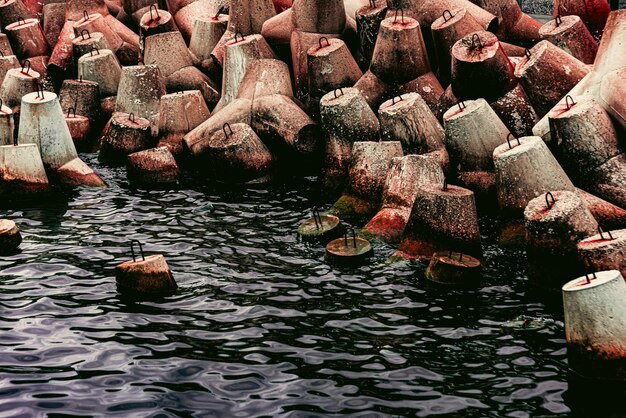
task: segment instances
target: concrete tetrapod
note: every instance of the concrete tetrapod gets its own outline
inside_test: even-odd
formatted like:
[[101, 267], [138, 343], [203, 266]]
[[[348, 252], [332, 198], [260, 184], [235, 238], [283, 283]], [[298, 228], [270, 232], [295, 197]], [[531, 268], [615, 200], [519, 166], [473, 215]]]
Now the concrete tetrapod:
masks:
[[321, 125], [327, 136], [326, 141], [321, 176], [320, 180], [325, 190], [332, 194], [342, 190], [346, 182], [352, 154], [352, 144], [357, 141], [379, 140], [380, 125], [376, 116], [369, 106], [362, 94], [355, 88], [338, 89], [323, 96], [320, 102]]
[[[318, 149], [320, 137], [317, 124], [290, 98], [279, 94], [274, 94], [257, 98], [253, 101], [252, 118], [252, 128], [264, 139], [269, 148], [276, 154], [286, 154], [292, 156], [302, 156], [307, 157], [315, 153]], [[304, 158], [298, 160], [304, 163]]]
[[539, 286], [551, 290], [558, 290], [568, 281], [585, 271], [579, 260], [576, 245], [579, 241], [592, 235], [597, 231], [598, 224], [577, 193], [569, 191], [554, 191], [538, 197], [530, 201], [524, 212], [525, 220], [528, 267], [529, 279]]
[[11, 55], [5, 54], [4, 56], [0, 55], [0, 86], [4, 79], [7, 72], [11, 69], [15, 69], [20, 68], [20, 64], [15, 55]]
[[450, 155], [450, 165], [455, 172], [455, 177], [459, 179], [462, 185], [480, 195], [489, 194], [495, 190], [495, 169], [493, 161], [493, 151], [507, 139], [510, 132], [489, 105], [484, 99], [479, 99], [465, 102], [449, 109], [443, 116], [445, 131], [445, 143]]
[[596, 100], [588, 96], [576, 98], [576, 103], [572, 100], [563, 105], [559, 105], [549, 113], [552, 136], [556, 141], [556, 154], [571, 177], [580, 187], [589, 191], [594, 194], [619, 206], [626, 208], [626, 156], [622, 151], [617, 132], [609, 115]]
[[[154, 294], [165, 294], [173, 292], [178, 288], [170, 269], [163, 255], [158, 254], [145, 257], [140, 243], [134, 240], [130, 242], [133, 260], [122, 263], [116, 266], [115, 271], [117, 287], [121, 293], [126, 293], [132, 296], [138, 296]], [[141, 260], [135, 257], [133, 246], [135, 242], [138, 243], [141, 254]]]
[[434, 253], [426, 271], [426, 278], [434, 282], [447, 285], [468, 285], [480, 278], [481, 266], [481, 262], [477, 259], [471, 256], [464, 254], [450, 251], [448, 252], [438, 252]]
[[431, 154], [438, 160], [444, 171], [448, 169], [449, 163], [448, 153], [444, 145], [445, 132], [435, 116], [420, 95], [416, 93], [409, 93], [387, 101], [381, 105], [378, 112], [381, 128], [381, 132], [383, 140], [400, 141], [405, 154]]
[[626, 210], [580, 189], [577, 189], [578, 194], [583, 200], [590, 211], [599, 224], [609, 229], [619, 229], [626, 228]]
[[13, 51], [9, 42], [7, 35], [5, 34], [0, 33], [0, 56], [7, 56], [14, 55]]
[[415, 19], [398, 15], [397, 10], [395, 16], [387, 18], [381, 22], [379, 33], [373, 53], [370, 68], [371, 72], [386, 83], [402, 84], [430, 72], [430, 65], [420, 25]]
[[154, 5], [149, 6], [149, 10], [140, 18], [139, 25], [141, 33], [146, 37], [155, 34], [165, 32], [178, 30], [173, 17], [168, 11], [159, 9]]
[[494, 31], [499, 37], [515, 44], [529, 47], [533, 45], [540, 39], [539, 32], [541, 24], [533, 18], [522, 11], [517, 1], [513, 0], [480, 0], [476, 3], [487, 11], [492, 13], [499, 18], [499, 25], [497, 33]]
[[452, 48], [451, 54], [452, 58], [451, 76], [452, 80], [452, 88], [455, 96], [464, 99], [472, 99], [483, 98], [490, 102], [494, 101], [513, 89], [518, 83], [514, 73], [514, 67], [506, 54], [501, 47], [497, 37], [489, 32], [482, 31], [469, 34], [457, 41]]
[[217, 14], [214, 16], [210, 16], [197, 18], [194, 22], [189, 45], [189, 51], [192, 57], [193, 63], [206, 73], [214, 66], [214, 60], [211, 55], [211, 53], [225, 32], [228, 24], [228, 15], [222, 14]]
[[90, 136], [91, 128], [91, 123], [89, 118], [75, 113], [74, 109], [70, 109], [64, 116], [71, 136], [77, 151], [91, 151], [91, 140]]
[[529, 51], [528, 56], [517, 66], [514, 76], [518, 77], [533, 106], [541, 118], [553, 107], [577, 84], [590, 72], [585, 64], [546, 40], [540, 42]]
[[5, 145], [9, 145], [13, 144], [15, 138], [14, 133], [15, 127], [13, 111], [8, 107], [3, 105], [0, 99], [0, 146]]
[[256, 59], [250, 63], [240, 84], [236, 97], [252, 100], [269, 95], [278, 94], [292, 98], [294, 95], [291, 83], [291, 79], [288, 65], [284, 62], [276, 59]]
[[15, 222], [7, 219], [0, 219], [0, 254], [6, 254], [16, 250], [22, 242], [20, 231]]
[[573, 184], [541, 138], [537, 137], [525, 137], [500, 145], [494, 150], [493, 155], [496, 172], [496, 185], [499, 205], [502, 210], [506, 212], [507, 216], [520, 217], [527, 206], [529, 201], [552, 190], [576, 191]]
[[319, 44], [312, 47], [307, 51], [309, 94], [315, 97], [320, 97], [331, 91], [343, 87], [351, 87], [361, 78], [363, 74], [344, 41], [339, 39], [320, 37]]
[[381, 22], [385, 19], [388, 10], [387, 1], [375, 0], [363, 6], [358, 9], [355, 14], [355, 18], [357, 27], [357, 32], [359, 39], [359, 51], [364, 63], [369, 65], [372, 57], [378, 35]]
[[16, 22], [20, 19], [32, 18], [32, 13], [29, 11], [21, 0], [8, 0], [0, 3], [0, 29], [4, 29], [10, 24]]
[[180, 170], [172, 154], [167, 147], [159, 147], [133, 153], [128, 156], [127, 169], [128, 178], [130, 182], [138, 185], [155, 186], [177, 184], [180, 174]]
[[434, 253], [442, 251], [455, 251], [481, 258], [482, 253], [477, 214], [474, 195], [470, 190], [451, 185], [430, 183], [419, 187], [411, 213], [400, 244], [393, 258], [398, 258], [430, 260]]
[[206, 155], [208, 166], [211, 176], [223, 182], [236, 183], [257, 183], [267, 181], [271, 173], [273, 158], [269, 150], [248, 124], [238, 123], [232, 125], [225, 123], [222, 130], [215, 132], [211, 138]]
[[160, 134], [159, 146], [166, 146], [174, 156], [180, 156], [183, 151], [182, 138], [190, 131], [194, 129], [210, 117], [210, 112], [199, 89], [163, 95], [160, 100], [159, 121], [159, 136]]
[[111, 50], [106, 49], [104, 50], [93, 50], [88, 54], [83, 55], [78, 61], [78, 77], [87, 80], [93, 81], [98, 83], [101, 97], [115, 96], [117, 93], [122, 71], [119, 61]]
[[351, 162], [349, 172], [349, 181], [341, 197], [337, 200], [328, 213], [342, 218], [374, 215], [379, 210], [381, 206], [385, 182], [390, 169], [393, 158], [403, 156], [401, 144], [397, 141], [383, 141], [381, 142], [357, 142], [353, 143]]
[[126, 161], [126, 156], [133, 153], [151, 148], [154, 142], [150, 133], [150, 122], [144, 118], [136, 117], [132, 114], [119, 113], [115, 113], [110, 120], [100, 141], [101, 145], [99, 155], [100, 161], [113, 164], [118, 164]]
[[252, 118], [252, 101], [248, 99], [236, 99], [219, 112], [211, 114], [211, 117], [186, 134], [183, 138], [183, 149], [191, 156], [197, 158], [201, 156], [208, 150], [211, 137], [214, 133], [223, 128], [224, 124], [228, 123], [232, 125], [236, 123], [246, 123], [251, 124]]
[[40, 25], [39, 19], [33, 18], [29, 19], [22, 19], [6, 26], [5, 29], [15, 55], [23, 59], [50, 55], [50, 48], [46, 40], [42, 29]]
[[419, 186], [432, 183], [439, 184], [444, 182], [445, 176], [437, 159], [432, 156], [414, 155], [405, 155], [407, 156], [393, 158], [385, 182], [382, 200], [382, 208], [367, 224], [360, 232], [360, 236], [369, 239], [375, 239], [390, 243], [399, 243], [410, 216]]
[[240, 33], [235, 39], [227, 43], [225, 47], [225, 54], [223, 67], [222, 88], [222, 96], [215, 110], [218, 111], [237, 97], [240, 86], [247, 70], [252, 62], [258, 59], [270, 58], [274, 58], [274, 54], [271, 48], [262, 36], [257, 34], [248, 36], [244, 38]]
[[74, 31], [77, 37], [86, 31], [88, 33], [103, 33], [107, 43], [112, 51], [117, 55], [117, 51], [121, 48], [125, 41], [109, 26], [100, 13], [86, 14], [78, 21], [74, 22]]
[[626, 282], [618, 270], [608, 270], [577, 278], [564, 285], [562, 289], [564, 311], [565, 333], [567, 343], [568, 365], [584, 377], [597, 379], [617, 380], [626, 381], [626, 314], [624, 310], [626, 303]]
[[51, 92], [38, 91], [22, 96], [21, 115], [17, 141], [22, 144], [33, 143], [37, 145], [41, 153], [41, 158], [46, 168], [54, 172], [62, 184], [73, 186], [82, 185], [97, 187], [105, 186], [103, 180], [79, 158], [57, 96]]
[[514, 88], [501, 97], [490, 103], [490, 105], [509, 130], [516, 136], [525, 136], [532, 135], [532, 130], [539, 119], [537, 114], [529, 98], [520, 84], [517, 84]]
[[10, 145], [0, 146], [0, 195], [4, 201], [8, 202], [21, 199], [35, 197], [47, 192], [50, 190], [48, 180], [37, 144], [22, 144], [20, 145]]
[[377, 110], [384, 100], [387, 94], [392, 87], [379, 78], [369, 70], [364, 73], [364, 74], [353, 87], [358, 90], [366, 101], [366, 102], [372, 110]]
[[39, 73], [30, 69], [28, 61], [25, 61], [26, 65], [21, 68], [17, 68], [11, 69], [7, 72], [0, 88], [0, 98], [2, 98], [4, 105], [10, 107], [15, 114], [19, 114], [22, 97], [27, 94], [37, 90], [40, 77]]
[[604, 232], [601, 228], [597, 228], [599, 233], [582, 240], [577, 244], [578, 254], [581, 261], [585, 264], [587, 268], [593, 271], [614, 270], [620, 271], [622, 275], [626, 274], [626, 230], [624, 229]]
[[63, 25], [61, 32], [57, 34], [57, 38], [55, 39], [54, 48], [48, 60], [48, 72], [56, 79], [63, 79], [74, 74], [72, 66], [73, 62], [73, 44], [74, 32], [73, 23], [70, 21], [65, 21]]
[[582, 21], [580, 17], [573, 15], [559, 17], [544, 24], [539, 31], [541, 38], [548, 41], [567, 52], [585, 64], [593, 64], [598, 50], [598, 44]]
[[168, 5], [169, 11], [174, 15], [176, 24], [186, 41], [189, 40], [193, 35], [194, 22], [198, 19], [215, 16], [228, 8], [230, 2], [227, 0], [197, 0], [195, 1], [190, 1], [185, 4], [179, 10], [173, 9]]
[[370, 243], [366, 240], [362, 238], [356, 237], [355, 232], [352, 230], [352, 237], [348, 239], [348, 234], [346, 233], [343, 238], [339, 238], [332, 241], [327, 244], [326, 247], [325, 258], [331, 263], [343, 266], [356, 266], [364, 263], [373, 253], [373, 249]]
[[298, 228], [298, 233], [303, 241], [308, 241], [319, 242], [324, 245], [340, 236], [345, 233], [345, 228], [338, 217], [326, 214], [321, 214], [317, 208], [313, 208], [313, 217], [300, 224]]
[[150, 120], [153, 134], [155, 137], [158, 131], [160, 104], [160, 99], [166, 92], [166, 86], [165, 79], [156, 65], [140, 65], [136, 66], [127, 66], [123, 67], [118, 88], [115, 111], [123, 113], [133, 113], [137, 116]]

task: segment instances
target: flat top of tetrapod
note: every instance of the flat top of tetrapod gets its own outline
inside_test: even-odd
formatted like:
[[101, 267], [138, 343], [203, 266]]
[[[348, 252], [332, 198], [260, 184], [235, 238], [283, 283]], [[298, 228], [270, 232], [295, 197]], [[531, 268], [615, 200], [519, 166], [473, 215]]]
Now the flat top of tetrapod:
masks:
[[[580, 277], [565, 284], [562, 288], [563, 292], [574, 292], [586, 290], [600, 286], [615, 280], [624, 280], [620, 272], [616, 270], [609, 270], [595, 273]], [[587, 277], [590, 279], [588, 283]]]
[[582, 19], [578, 16], [574, 15], [569, 15], [565, 16], [560, 16], [560, 23], [557, 24], [557, 20], [554, 19], [545, 23], [539, 30], [539, 35], [556, 35], [568, 31]]
[[9, 231], [15, 227], [16, 225], [14, 221], [6, 219], [0, 219], [0, 234], [5, 233]]
[[481, 98], [474, 100], [469, 100], [460, 102], [449, 109], [445, 112], [443, 117], [444, 121], [451, 120], [458, 118], [464, 117], [469, 114], [478, 109], [488, 104], [485, 99]]
[[26, 94], [22, 98], [23, 103], [35, 104], [46, 103], [57, 99], [57, 95], [55, 93], [47, 91], [42, 92], [34, 92]]
[[585, 238], [577, 244], [577, 247], [582, 250], [591, 250], [601, 248], [615, 247], [617, 249], [626, 248], [626, 229], [622, 229], [620, 230], [604, 231], [595, 235]]
[[530, 149], [536, 147], [541, 147], [541, 144], [543, 144], [543, 140], [539, 137], [535, 136], [528, 136], [530, 137], [512, 138], [510, 140], [510, 145], [506, 142], [496, 148], [493, 153], [493, 158], [500, 157], [508, 157], [517, 156], [526, 152]]
[[27, 18], [10, 24], [5, 27], [5, 30], [16, 30], [32, 26], [39, 24], [39, 20], [36, 18]]

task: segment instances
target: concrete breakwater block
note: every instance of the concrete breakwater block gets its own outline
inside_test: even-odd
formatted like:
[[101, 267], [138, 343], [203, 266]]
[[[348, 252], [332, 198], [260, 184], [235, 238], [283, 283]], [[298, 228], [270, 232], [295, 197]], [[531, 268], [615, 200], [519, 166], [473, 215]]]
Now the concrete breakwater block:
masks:
[[559, 16], [555, 19], [548, 22], [543, 25], [539, 32], [542, 39], [550, 42], [567, 52], [585, 64], [593, 64], [598, 50], [598, 44], [582, 21], [580, 17], [572, 15], [566, 16]]
[[100, 141], [100, 145], [99, 159], [104, 162], [109, 163], [121, 163], [126, 161], [126, 156], [135, 152], [151, 148], [153, 145], [154, 141], [151, 135], [150, 123], [147, 119], [136, 117], [132, 114], [119, 113], [115, 113], [109, 122]]
[[562, 287], [568, 362], [570, 367], [583, 376], [594, 379], [605, 379], [615, 381], [626, 381], [626, 282], [618, 270], [607, 270], [576, 278]]
[[221, 181], [231, 183], [241, 183], [266, 181], [269, 177], [274, 160], [272, 153], [249, 125], [242, 123], [231, 124], [225, 123], [222, 129], [214, 133], [209, 142], [205, 160], [209, 163], [208, 170], [212, 177]]
[[[138, 241], [132, 241], [131, 246], [133, 261], [127, 261], [116, 266], [115, 271], [116, 280], [118, 291], [132, 296], [155, 295], [172, 293], [178, 287], [175, 281], [172, 273], [163, 255], [158, 254], [145, 257], [141, 245]], [[135, 256], [133, 246], [135, 242], [138, 243], [141, 254], [141, 259]]]
[[169, 185], [177, 183], [180, 175], [180, 170], [172, 154], [167, 147], [159, 147], [130, 154], [128, 157], [127, 168], [127, 174], [131, 183], [150, 186], [155, 185]]
[[481, 266], [481, 262], [477, 259], [471, 256], [460, 253], [455, 253], [451, 252], [438, 252], [433, 255], [426, 272], [426, 278], [434, 282], [447, 285], [458, 285], [462, 286], [471, 284], [480, 278]]
[[14, 136], [15, 124], [13, 112], [9, 107], [2, 105], [0, 100], [0, 145], [9, 145], [13, 144], [14, 140]]
[[166, 146], [176, 156], [182, 155], [183, 151], [182, 139], [189, 132], [207, 120], [211, 115], [202, 95], [199, 90], [192, 90], [162, 95], [159, 102], [159, 146]]
[[30, 63], [27, 59], [23, 64], [22, 68], [16, 68], [8, 70], [0, 87], [0, 95], [4, 105], [10, 107], [14, 113], [19, 113], [22, 97], [38, 89], [38, 84], [40, 80], [40, 73], [30, 69]]
[[20, 231], [15, 222], [7, 219], [0, 219], [0, 254], [5, 254], [13, 251], [18, 248], [22, 241], [22, 237]]
[[303, 222], [298, 228], [298, 233], [303, 241], [308, 241], [319, 242], [325, 245], [329, 242], [342, 236], [345, 232], [345, 227], [339, 218], [335, 216], [326, 214], [321, 214], [317, 208], [313, 208], [313, 217]]
[[619, 270], [623, 276], [626, 272], [626, 230], [622, 229], [613, 231], [607, 230], [606, 232], [599, 228], [597, 234], [588, 237], [577, 244], [578, 254], [582, 262], [590, 269], [594, 271], [613, 270]]
[[584, 272], [583, 268], [579, 260], [576, 245], [579, 241], [592, 235], [598, 230], [598, 224], [577, 193], [569, 191], [554, 191], [538, 197], [530, 201], [524, 212], [526, 233], [526, 242], [528, 258], [528, 274], [530, 279], [539, 286], [548, 289], [558, 290], [568, 281]]
[[341, 217], [370, 216], [376, 213], [381, 206], [385, 181], [387, 177], [393, 158], [403, 156], [402, 148], [400, 142], [394, 141], [385, 141], [381, 142], [355, 142], [352, 149], [352, 155], [349, 172], [349, 181], [342, 195], [335, 203], [328, 213]]
[[27, 198], [39, 195], [50, 190], [49, 183], [40, 154], [37, 144], [23, 144], [21, 145], [10, 145], [0, 146], [0, 196], [7, 201], [17, 198]]
[[393, 258], [400, 258], [430, 260], [435, 252], [452, 250], [477, 257], [481, 257], [482, 253], [476, 206], [473, 192], [467, 189], [452, 185], [431, 183], [420, 186], [406, 227], [400, 244]]
[[343, 238], [338, 238], [330, 242], [326, 246], [326, 260], [331, 263], [344, 266], [357, 266], [364, 263], [369, 258], [373, 255], [373, 249], [370, 243], [366, 240], [355, 236], [355, 232], [352, 230], [352, 237], [349, 239], [347, 232]]
[[107, 49], [103, 50], [98, 50], [94, 49], [78, 59], [78, 76], [83, 79], [92, 81], [98, 83], [101, 97], [107, 97], [117, 95], [118, 88], [122, 73], [122, 69], [118, 60], [112, 51]]
[[360, 232], [360, 236], [369, 239], [375, 239], [390, 243], [399, 243], [411, 213], [417, 194], [418, 187], [428, 183], [441, 184], [445, 181], [445, 176], [437, 159], [432, 156], [422, 155], [408, 155], [393, 158], [385, 182], [382, 201], [382, 208], [367, 224]]

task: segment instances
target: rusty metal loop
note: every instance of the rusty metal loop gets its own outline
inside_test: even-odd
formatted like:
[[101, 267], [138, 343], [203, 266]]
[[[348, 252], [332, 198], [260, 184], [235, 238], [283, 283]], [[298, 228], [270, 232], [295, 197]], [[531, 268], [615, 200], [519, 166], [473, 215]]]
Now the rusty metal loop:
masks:
[[[244, 41], [245, 39], [245, 38], [242, 32], [236, 32], [234, 39], [235, 43]], [[237, 41], [237, 36], [240, 35], [241, 35], [241, 41]]]
[[515, 136], [511, 133], [510, 132], [507, 136], [506, 140], [508, 144], [509, 148], [510, 149], [514, 148], [511, 145], [511, 136], [512, 138], [517, 140], [518, 145], [521, 145], [519, 138], [513, 137]]
[[138, 240], [131, 240], [130, 245], [133, 262], [136, 262], [136, 258], [134, 250], [134, 244], [137, 243], [139, 248], [142, 259], [145, 261], [145, 257], [142, 245]]
[[330, 46], [330, 43], [327, 37], [323, 36], [321, 37], [320, 37], [318, 41], [319, 45], [319, 49], [325, 48], [324, 47], [322, 44], [322, 40], [326, 40], [327, 45], [325, 46]]
[[[567, 95], [565, 99], [565, 103], [568, 110], [570, 110], [576, 103], [572, 97], [571, 95]], [[570, 99], [571, 101], [571, 106], [569, 103]]]
[[461, 111], [461, 112], [465, 110], [466, 106], [463, 100], [459, 100], [457, 103], [458, 107], [459, 107], [459, 111]]
[[369, 3], [371, 8], [375, 8], [377, 7], [376, 2], [376, 0], [369, 0]]
[[[598, 231], [602, 240], [606, 240], [606, 238], [604, 238], [604, 231], [601, 226], [598, 226]], [[609, 237], [609, 240], [614, 240], [614, 238], [612, 235], [611, 231], [606, 231]]]
[[87, 10], [84, 10], [83, 13], [83, 18], [85, 22], [89, 20], [89, 14]]
[[442, 191], [448, 191], [449, 187], [448, 180], [446, 179], [448, 178], [444, 179], [443, 188], [442, 186]]
[[[454, 17], [451, 12], [450, 10], [446, 9], [445, 11], [444, 9], [442, 16], [445, 22], [446, 22]], [[446, 12], [449, 16], [449, 18], [446, 18]]]
[[[224, 123], [223, 128], [222, 127], [225, 136], [228, 138], [233, 134], [233, 131], [229, 123]], [[226, 128], [227, 128], [227, 126], [230, 133], [227, 133]]]
[[2, 109], [3, 107], [3, 101], [0, 97], [0, 112], [5, 113]]
[[398, 14], [398, 11], [400, 11], [401, 15], [401, 23], [404, 24], [404, 13], [403, 8], [397, 8], [395, 12], [393, 23], [396, 23]]
[[530, 59], [532, 54], [531, 55], [531, 51], [527, 48], [526, 47], [524, 53], [527, 59]]
[[[27, 75], [28, 75], [31, 68], [31, 64], [30, 60], [27, 59], [23, 61], [22, 64], [21, 72]], [[26, 67], [26, 71], [24, 71], [25, 69]]]
[[26, 24], [25, 18], [24, 20], [20, 15], [17, 19], [18, 26], [21, 26]]
[[97, 53], [97, 55], [100, 55], [99, 50], [95, 45], [90, 48], [90, 56], [93, 56], [94, 49]]
[[[91, 39], [91, 37], [90, 33], [88, 29], [83, 29], [82, 31], [81, 29], [80, 36], [81, 36], [83, 40], [90, 39]], [[85, 33], [87, 34], [88, 38], [85, 38]]]
[[560, 14], [558, 14], [555, 18], [555, 23], [558, 28], [562, 23], [562, 19]]
[[597, 276], [595, 272], [592, 272], [592, 274], [591, 272], [592, 278], [591, 280], [589, 277], [589, 273], [585, 273], [586, 283], [586, 284], [590, 284], [592, 279], [595, 279], [597, 279]]
[[314, 206], [312, 210], [313, 214], [313, 218], [316, 226], [317, 231], [323, 227], [322, 220], [319, 210], [317, 207], [318, 206]]
[[[401, 94], [397, 96], [398, 98], [398, 102], [403, 101], [403, 98]], [[396, 101], [396, 97], [395, 95], [392, 99], [392, 105], [395, 105]]]
[[225, 8], [224, 6], [220, 6], [215, 15], [213, 19], [216, 20], [218, 19], [220, 14], [223, 14], [224, 10], [225, 12]]
[[78, 81], [80, 82], [78, 83], [83, 83], [83, 77], [84, 76], [80, 75]]
[[135, 117], [134, 112], [133, 114], [132, 112], [128, 114], [128, 120], [130, 120], [133, 124], [137, 122], [135, 122]]
[[44, 87], [43, 86], [38, 84], [37, 87], [37, 98], [45, 99], [44, 91]]
[[[342, 88], [339, 88], [334, 90], [334, 96], [336, 100], [339, 97], [344, 95], [344, 93]], [[341, 95], [339, 96], [337, 95], [337, 91], [340, 91]]]
[[[471, 39], [471, 48], [474, 49], [478, 46], [479, 49], [483, 49], [483, 46], [482, 41], [480, 37], [477, 33], [473, 33]], [[476, 41], [476, 39], [478, 43], [476, 46]]]
[[[356, 248], [357, 248], [357, 243], [355, 230], [351, 228], [351, 232], [353, 240], [353, 247]], [[348, 247], [348, 233], [346, 230], [346, 233], [344, 235], [344, 243], [345, 247]]]
[[154, 8], [154, 10], [157, 18], [160, 18], [158, 11], [158, 9], [157, 4], [152, 4], [149, 9], [150, 15], [150, 19], [151, 21], [154, 20], [152, 12]]
[[5, 57], [4, 52], [3, 53], [0, 49], [0, 55], [1, 57]]
[[70, 118], [70, 113], [74, 114], [73, 115], [73, 118], [76, 118], [76, 111], [74, 107], [69, 107], [67, 113], [67, 118]]
[[[547, 192], [545, 196], [545, 198], [546, 204], [548, 209], [552, 209], [553, 205], [557, 202], [556, 201], [552, 193], [551, 192]], [[551, 198], [552, 203], [551, 204], [549, 198]]]

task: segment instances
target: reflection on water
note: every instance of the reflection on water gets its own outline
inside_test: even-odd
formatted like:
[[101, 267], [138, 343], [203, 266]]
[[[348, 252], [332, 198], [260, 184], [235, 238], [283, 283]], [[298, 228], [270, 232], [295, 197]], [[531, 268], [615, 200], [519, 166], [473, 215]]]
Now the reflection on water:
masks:
[[[563, 398], [568, 386], [561, 308], [538, 294], [529, 293], [521, 253], [501, 251], [494, 246], [493, 220], [483, 219], [489, 266], [484, 282], [472, 289], [452, 290], [426, 284], [422, 267], [415, 264], [388, 265], [384, 260], [394, 249], [378, 245], [371, 265], [353, 270], [337, 270], [325, 264], [323, 247], [299, 242], [295, 233], [298, 224], [309, 216], [314, 184], [308, 180], [272, 187], [229, 191], [197, 187], [166, 191], [129, 190], [123, 169], [99, 169], [111, 186], [108, 190], [82, 189], [30, 207], [0, 211], [0, 216], [15, 219], [25, 238], [19, 253], [0, 259], [0, 345], [0, 416], [28, 416], [58, 413], [72, 415], [247, 417], [268, 416], [424, 416], [446, 414], [469, 417], [570, 416], [570, 408]], [[130, 257], [129, 239], [141, 240], [147, 253], [164, 253], [180, 287], [176, 294], [159, 300], [134, 301], [121, 298], [115, 287], [114, 266]], [[511, 325], [519, 318], [536, 318], [543, 325], [524, 329]]]

